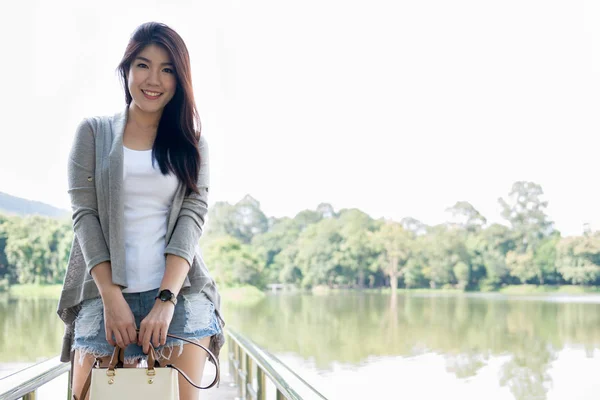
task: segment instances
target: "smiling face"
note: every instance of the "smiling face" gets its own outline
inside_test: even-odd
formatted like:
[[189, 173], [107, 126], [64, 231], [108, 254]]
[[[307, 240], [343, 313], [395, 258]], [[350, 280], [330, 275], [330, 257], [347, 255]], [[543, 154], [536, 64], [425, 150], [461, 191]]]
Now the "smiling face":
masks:
[[167, 51], [163, 48], [152, 44], [147, 46], [135, 57], [130, 66], [128, 74], [128, 88], [132, 98], [132, 105], [147, 113], [161, 113], [164, 108], [173, 97], [175, 93], [177, 82], [174, 67]]

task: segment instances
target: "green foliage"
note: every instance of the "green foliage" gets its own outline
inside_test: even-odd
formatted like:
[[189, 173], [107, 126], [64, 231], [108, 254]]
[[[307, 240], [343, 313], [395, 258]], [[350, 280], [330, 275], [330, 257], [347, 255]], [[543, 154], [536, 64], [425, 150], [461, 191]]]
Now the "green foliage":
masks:
[[70, 225], [65, 221], [39, 216], [30, 216], [23, 218], [17, 217], [5, 218], [0, 225], [0, 249], [2, 253], [0, 271], [4, 273], [0, 277], [7, 279], [12, 283], [25, 283], [48, 284], [61, 282], [64, 276], [73, 235]]
[[9, 280], [6, 278], [2, 278], [4, 279], [0, 279], [0, 293], [3, 293], [8, 292], [8, 291], [10, 287]]
[[213, 235], [229, 235], [237, 239], [246, 244], [250, 243], [255, 235], [263, 233], [268, 230], [268, 220], [264, 213], [260, 210], [260, 203], [247, 194], [244, 198], [233, 206], [225, 202], [219, 202], [210, 208], [207, 220], [207, 233]]
[[402, 277], [406, 271], [409, 261], [416, 255], [417, 245], [413, 233], [404, 229], [400, 223], [388, 221], [372, 236], [375, 249], [379, 252], [378, 265], [390, 277], [390, 285], [393, 290], [398, 287], [398, 278]]
[[557, 251], [556, 260], [557, 270], [567, 282], [574, 284], [595, 285], [599, 283], [600, 273], [600, 233], [591, 236], [575, 237], [569, 237], [561, 239], [557, 246]]
[[506, 256], [506, 264], [511, 276], [516, 277], [522, 283], [526, 283], [534, 278], [536, 274], [535, 266], [533, 262], [533, 254], [530, 252], [523, 253], [519, 253], [514, 251], [509, 251]]
[[469, 266], [465, 263], [460, 261], [455, 264], [453, 270], [454, 274], [458, 282], [458, 288], [465, 290], [470, 280], [470, 270]]
[[[359, 209], [343, 209], [336, 212], [329, 203], [321, 203], [313, 210], [303, 210], [293, 217], [269, 218], [261, 211], [259, 202], [248, 195], [234, 205], [219, 201], [210, 208], [205, 233], [200, 242], [206, 262], [217, 282], [223, 287], [250, 285], [261, 288], [270, 283], [289, 283], [304, 288], [373, 288], [387, 286], [393, 288], [448, 288], [456, 290], [498, 290], [508, 285], [523, 284], [550, 285], [600, 285], [600, 233], [587, 233], [583, 236], [562, 238], [559, 232], [553, 230], [552, 223], [545, 212], [547, 205], [540, 185], [523, 181], [514, 183], [506, 199], [500, 199], [502, 214], [510, 225], [488, 224], [486, 219], [470, 202], [460, 201], [447, 209], [451, 217], [448, 223], [430, 226], [408, 216], [399, 222], [381, 219], [375, 220]], [[70, 222], [42, 217], [0, 216], [0, 281], [4, 287], [10, 284], [44, 284], [61, 283], [73, 235]]]
[[206, 261], [211, 267], [215, 274], [216, 280], [219, 284], [226, 286], [241, 285], [247, 284], [262, 287], [261, 274], [261, 262], [250, 246], [244, 244], [235, 237], [227, 236], [223, 236], [219, 238], [211, 241], [205, 246], [204, 254]]
[[514, 183], [510, 192], [507, 200], [501, 198], [499, 201], [502, 207], [502, 215], [511, 225], [516, 239], [517, 251], [520, 255], [528, 250], [534, 251], [540, 243], [542, 239], [552, 233], [552, 222], [550, 222], [545, 212], [548, 202], [541, 199], [543, 195], [543, 191], [540, 185], [532, 182], [519, 181]]

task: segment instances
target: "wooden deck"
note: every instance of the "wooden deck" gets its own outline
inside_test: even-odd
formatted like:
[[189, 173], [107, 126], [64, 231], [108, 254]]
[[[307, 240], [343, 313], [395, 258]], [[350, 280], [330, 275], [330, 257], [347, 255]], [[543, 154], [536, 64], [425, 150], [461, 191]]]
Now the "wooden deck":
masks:
[[[210, 389], [201, 391], [200, 400], [234, 400], [238, 399], [238, 390], [233, 378], [229, 372], [229, 366], [227, 362], [223, 362], [227, 355], [228, 354], [222, 354], [221, 361], [221, 378], [219, 387], [214, 387]], [[207, 385], [206, 384], [203, 380], [203, 385]]]

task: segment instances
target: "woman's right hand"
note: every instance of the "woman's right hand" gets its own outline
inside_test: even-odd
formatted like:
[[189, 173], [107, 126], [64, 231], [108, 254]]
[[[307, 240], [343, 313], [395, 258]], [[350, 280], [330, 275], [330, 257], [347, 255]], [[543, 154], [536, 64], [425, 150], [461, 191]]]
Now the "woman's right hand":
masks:
[[107, 290], [102, 296], [104, 308], [104, 317], [106, 340], [113, 346], [117, 345], [121, 348], [125, 349], [130, 343], [137, 343], [137, 336], [135, 320], [134, 316], [119, 287], [115, 286], [113, 290]]

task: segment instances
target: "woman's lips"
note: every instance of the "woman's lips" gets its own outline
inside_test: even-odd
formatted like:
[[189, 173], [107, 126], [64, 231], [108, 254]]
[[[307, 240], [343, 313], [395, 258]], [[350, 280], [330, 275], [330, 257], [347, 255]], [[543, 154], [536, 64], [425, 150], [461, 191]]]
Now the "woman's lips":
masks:
[[162, 94], [163, 93], [157, 92], [146, 91], [142, 90], [142, 92], [147, 99], [151, 100], [155, 100], [159, 98]]

